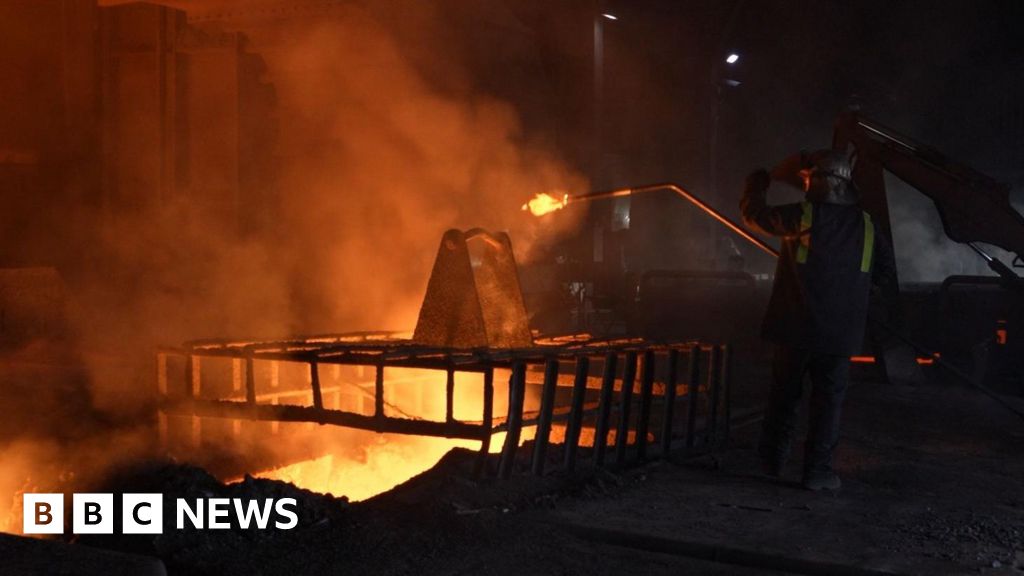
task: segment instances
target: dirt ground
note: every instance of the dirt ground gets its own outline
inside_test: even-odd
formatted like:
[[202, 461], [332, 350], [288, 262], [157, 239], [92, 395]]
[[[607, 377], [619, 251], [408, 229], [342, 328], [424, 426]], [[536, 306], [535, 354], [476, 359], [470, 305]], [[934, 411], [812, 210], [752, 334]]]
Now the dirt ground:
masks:
[[845, 486], [837, 493], [810, 493], [798, 487], [799, 456], [780, 481], [760, 477], [753, 449], [758, 427], [756, 420], [734, 430], [730, 446], [719, 454], [683, 461], [656, 461], [624, 470], [582, 469], [571, 477], [555, 470], [541, 479], [519, 473], [507, 482], [473, 477], [474, 453], [456, 449], [429, 471], [387, 493], [361, 503], [311, 493], [280, 482], [252, 479], [226, 487], [198, 468], [161, 462], [123, 471], [103, 488], [114, 492], [163, 491], [169, 499], [178, 496], [296, 497], [299, 501], [300, 527], [289, 531], [266, 530], [178, 531], [169, 526], [163, 535], [80, 538], [74, 546], [93, 546], [161, 558], [170, 575], [471, 574], [670, 574], [1024, 574], [1024, 422], [973, 390], [948, 385], [904, 386], [858, 383], [849, 391], [837, 467]]

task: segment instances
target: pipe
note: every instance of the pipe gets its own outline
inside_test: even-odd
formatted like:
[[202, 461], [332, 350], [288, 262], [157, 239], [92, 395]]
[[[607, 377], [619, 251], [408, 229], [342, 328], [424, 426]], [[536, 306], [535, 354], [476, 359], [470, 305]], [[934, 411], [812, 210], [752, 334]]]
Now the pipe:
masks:
[[669, 182], [607, 191], [602, 191], [566, 196], [566, 203], [586, 201], [629, 196], [635, 194], [666, 189], [671, 190], [693, 204], [728, 228], [760, 249], [773, 257], [778, 257], [779, 253], [772, 247], [743, 227], [712, 207], [696, 196], [674, 183]]

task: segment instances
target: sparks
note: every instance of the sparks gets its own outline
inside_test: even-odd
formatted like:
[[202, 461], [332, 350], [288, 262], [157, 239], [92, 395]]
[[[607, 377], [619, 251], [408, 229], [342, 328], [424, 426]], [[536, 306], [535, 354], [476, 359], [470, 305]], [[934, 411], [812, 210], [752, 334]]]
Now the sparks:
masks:
[[545, 193], [539, 193], [521, 208], [525, 211], [529, 210], [534, 216], [540, 216], [563, 208], [568, 202], [568, 194], [562, 194], [560, 199], [558, 196]]

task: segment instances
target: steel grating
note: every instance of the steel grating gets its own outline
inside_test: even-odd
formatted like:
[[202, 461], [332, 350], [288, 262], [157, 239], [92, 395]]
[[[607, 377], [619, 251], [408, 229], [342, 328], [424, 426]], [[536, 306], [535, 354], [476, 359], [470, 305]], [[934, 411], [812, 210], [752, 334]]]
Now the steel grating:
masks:
[[[596, 464], [604, 464], [609, 447], [614, 450], [616, 464], [648, 457], [649, 444], [666, 458], [676, 442], [688, 450], [711, 449], [723, 436], [721, 428], [728, 423], [728, 347], [697, 342], [653, 342], [637, 338], [599, 339], [577, 335], [537, 339], [532, 346], [517, 348], [461, 348], [425, 346], [394, 332], [367, 332], [298, 338], [276, 341], [196, 340], [177, 348], [163, 348], [157, 354], [161, 431], [166, 439], [168, 416], [188, 416], [196, 424], [201, 418], [325, 424], [376, 432], [480, 440], [480, 462], [483, 467], [494, 433], [507, 432], [497, 472], [505, 478], [512, 473], [523, 427], [537, 427], [530, 469], [539, 475], [544, 472], [549, 436], [554, 423], [564, 423], [565, 467], [575, 467], [581, 431], [586, 428], [595, 431], [591, 454]], [[440, 371], [446, 376], [419, 383], [423, 394], [445, 394], [444, 420], [434, 420], [388, 407], [387, 392], [396, 383], [388, 378], [396, 367]], [[367, 375], [367, 385], [359, 390], [372, 400], [371, 410], [343, 409], [340, 401], [325, 402], [325, 396], [341, 396], [336, 386], [322, 382], [321, 370], [327, 366], [353, 366]], [[257, 386], [257, 362], [301, 364], [308, 375], [302, 385], [260, 392]], [[471, 420], [455, 418], [455, 377], [461, 372], [481, 375], [482, 411]], [[215, 387], [204, 373], [203, 364], [213, 359], [230, 360], [232, 386]], [[495, 373], [508, 374], [508, 410], [502, 417], [494, 415]], [[539, 390], [539, 408], [526, 411], [525, 392], [532, 385]], [[178, 362], [180, 379], [171, 385], [170, 366]], [[305, 398], [304, 404], [281, 402], [288, 395]], [[557, 388], [571, 388], [571, 394], [556, 395]], [[675, 410], [678, 403], [686, 401], [685, 409]]]

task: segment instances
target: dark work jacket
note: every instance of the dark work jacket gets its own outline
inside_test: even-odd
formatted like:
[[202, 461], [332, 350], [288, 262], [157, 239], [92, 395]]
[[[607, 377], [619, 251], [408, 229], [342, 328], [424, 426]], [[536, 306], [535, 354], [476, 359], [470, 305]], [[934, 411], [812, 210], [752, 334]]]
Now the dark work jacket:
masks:
[[811, 211], [809, 226], [804, 215], [804, 202], [768, 207], [765, 200], [765, 191], [748, 188], [741, 199], [741, 211], [746, 225], [763, 233], [782, 237], [772, 293], [762, 329], [764, 339], [814, 352], [837, 355], [854, 355], [862, 348], [873, 275], [878, 283], [886, 283], [895, 273], [890, 245], [872, 221], [870, 261], [865, 261], [864, 249], [867, 235], [864, 213], [858, 205], [806, 203]]

